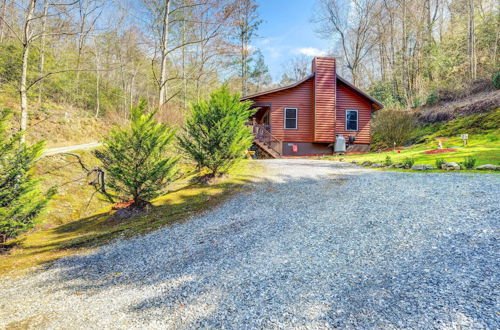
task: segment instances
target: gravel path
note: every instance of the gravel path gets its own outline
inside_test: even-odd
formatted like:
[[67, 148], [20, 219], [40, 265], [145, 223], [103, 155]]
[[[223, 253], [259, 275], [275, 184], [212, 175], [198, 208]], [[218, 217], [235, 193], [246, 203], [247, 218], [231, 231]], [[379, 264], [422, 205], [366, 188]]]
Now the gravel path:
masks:
[[348, 164], [309, 160], [265, 160], [270, 172], [266, 179], [207, 214], [139, 238], [116, 243], [88, 254], [62, 259], [49, 268], [15, 280], [0, 283], [0, 327], [65, 328], [281, 328], [303, 327], [312, 328], [500, 328], [500, 252], [499, 235], [500, 213], [500, 176], [493, 174], [434, 174], [373, 171]]
[[46, 149], [43, 153], [43, 156], [48, 156], [75, 151], [93, 149], [98, 147], [102, 144], [98, 142], [91, 142], [91, 143], [69, 146], [53, 148]]

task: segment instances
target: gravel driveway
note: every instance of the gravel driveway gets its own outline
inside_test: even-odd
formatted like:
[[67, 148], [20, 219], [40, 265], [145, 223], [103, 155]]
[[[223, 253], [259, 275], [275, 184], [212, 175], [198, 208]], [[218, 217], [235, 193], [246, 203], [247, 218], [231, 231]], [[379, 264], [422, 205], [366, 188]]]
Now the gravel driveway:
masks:
[[499, 234], [500, 212], [500, 176], [493, 174], [439, 173], [433, 174], [374, 171], [342, 163], [296, 159], [264, 161], [271, 174], [217, 209], [196, 218], [136, 239], [116, 243], [88, 254], [62, 259], [49, 268], [0, 285], [0, 327], [65, 328], [309, 328], [500, 328], [500, 253]]

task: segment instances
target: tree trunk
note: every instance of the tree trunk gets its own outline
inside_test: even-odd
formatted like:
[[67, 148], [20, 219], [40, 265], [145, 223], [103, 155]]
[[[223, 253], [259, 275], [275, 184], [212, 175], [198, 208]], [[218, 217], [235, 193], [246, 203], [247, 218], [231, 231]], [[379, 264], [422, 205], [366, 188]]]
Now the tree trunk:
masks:
[[474, 0], [469, 0], [468, 3], [469, 10], [468, 39], [468, 48], [469, 58], [470, 76], [471, 80], [475, 80], [477, 77], [477, 72], [476, 74], [477, 68], [476, 48], [475, 35], [475, 28], [474, 5]]
[[[183, 109], [186, 110], [187, 108], [187, 85], [186, 64], [186, 47], [182, 47], [182, 70], [183, 92]], [[185, 43], [186, 41], [186, 12], [185, 10], [182, 26], [182, 42]]]
[[[200, 63], [199, 71], [197, 76], [196, 83], [196, 88], [197, 102], [199, 102], [201, 97], [201, 80], [203, 76], [204, 71], [205, 55], [204, 53], [205, 49], [205, 42], [203, 42], [197, 45], [198, 50], [199, 48], [199, 53], [198, 52], [197, 55], [199, 54]], [[199, 39], [202, 40], [204, 39], [204, 25], [203, 23], [204, 19], [204, 15], [205, 14], [201, 13], [200, 20], [200, 35]]]
[[[84, 35], [85, 27], [87, 16], [88, 3], [82, 3], [81, 1], [79, 2], [80, 20], [78, 37], [76, 68], [76, 76], [75, 83], [76, 93], [79, 94], [80, 90], [79, 86], [80, 76], [80, 71], [81, 59], [84, 42]], [[82, 5], [86, 5], [86, 8], [83, 8]]]
[[390, 24], [390, 55], [391, 79], [392, 83], [393, 95], [398, 95], [399, 90], [399, 86], [397, 77], [396, 64], [396, 53], [395, 38], [395, 34], [394, 19], [392, 10], [386, 5], [386, 7], [389, 12]]
[[247, 67], [248, 55], [247, 53], [248, 43], [246, 40], [245, 33], [247, 33], [246, 28], [243, 29], [245, 29], [242, 33], [241, 40], [241, 77], [242, 81], [241, 82], [242, 94], [243, 96], [247, 94]]
[[4, 38], [5, 32], [5, 24], [3, 20], [5, 19], [7, 7], [7, 0], [3, 0], [2, 3], [1, 9], [0, 30], [0, 43], [2, 43]]
[[406, 0], [402, 0], [402, 52], [401, 50], [402, 58], [402, 82], [405, 92], [405, 96], [407, 103], [407, 105], [411, 105], [412, 101], [412, 98], [410, 90], [409, 73], [408, 48], [408, 33], [407, 28], [408, 30], [407, 21], [407, 5]]
[[[20, 130], [25, 132], [27, 128], [28, 116], [28, 112], [27, 89], [27, 71], [30, 45], [28, 44], [24, 45], [23, 50], [22, 63], [22, 67], [20, 85], [20, 91], [21, 111], [21, 115]], [[24, 142], [24, 136], [21, 141]]]
[[246, 96], [246, 72], [245, 68], [246, 64], [246, 59], [244, 47], [244, 43], [242, 40], [241, 53], [241, 88], [243, 97], [245, 94]]
[[[20, 81], [20, 95], [21, 111], [20, 130], [24, 132], [27, 128], [28, 118], [28, 111], [27, 88], [27, 77], [28, 69], [29, 53], [31, 42], [31, 24], [34, 13], [35, 6], [36, 4], [36, 0], [30, 0], [27, 11], [24, 25], [23, 30], [23, 44], [22, 63], [22, 67]], [[25, 141], [25, 135], [23, 135], [21, 142], [24, 143]]]
[[126, 76], [124, 70], [125, 65], [121, 63], [120, 68], [121, 86], [122, 90], [124, 91], [122, 99], [123, 99], [123, 106], [125, 111], [128, 111], [129, 109], [128, 104], [127, 106], [128, 101], [128, 97], [125, 92], [127, 87], [127, 81]]
[[131, 78], [129, 89], [129, 101], [130, 107], [134, 106], [134, 90], [135, 80], [139, 69], [137, 68], [135, 68], [133, 74]]
[[161, 59], [159, 95], [159, 106], [162, 107], [166, 103], [167, 97], [167, 83], [166, 85], [167, 77], [167, 62], [169, 34], [169, 20], [170, 4], [170, 0], [164, 0], [164, 9], [163, 24], [160, 49], [161, 51]]
[[97, 43], [95, 43], [95, 61], [96, 73], [95, 71], [96, 77], [96, 107], [95, 118], [98, 118], [100, 111], [100, 60], [99, 47]]
[[241, 63], [241, 88], [243, 96], [247, 94], [247, 75], [248, 47], [248, 34], [250, 33], [249, 29], [248, 14], [245, 10], [242, 18], [243, 22], [241, 24], [240, 39], [241, 45], [240, 43], [241, 59], [240, 57]]
[[425, 0], [424, 8], [425, 12], [424, 13], [426, 24], [426, 30], [425, 28], [426, 35], [426, 39], [425, 44], [427, 45], [431, 44], [433, 40], [432, 31], [433, 24], [432, 20], [431, 11], [431, 1], [429, 0]]
[[[48, 0], [44, 0], [43, 14], [42, 21], [42, 31], [40, 50], [39, 60], [39, 64], [38, 68], [40, 77], [42, 76], [44, 71], [45, 51], [46, 36], [45, 35], [46, 31], [47, 17], [48, 12], [49, 4]], [[43, 80], [38, 83], [39, 84], [38, 93], [38, 107], [40, 107], [42, 102], [43, 84]]]
[[351, 68], [352, 82], [356, 87], [358, 84], [359, 75], [358, 74], [358, 68], [357, 59], [354, 60], [357, 62], [354, 62]]
[[497, 66], [497, 62], [498, 46], [500, 34], [500, 27], [497, 27], [496, 32], [495, 42], [493, 48], [493, 67], [496, 68]]
[[96, 109], [95, 118], [98, 118], [100, 111], [100, 75], [98, 71], [96, 74]]

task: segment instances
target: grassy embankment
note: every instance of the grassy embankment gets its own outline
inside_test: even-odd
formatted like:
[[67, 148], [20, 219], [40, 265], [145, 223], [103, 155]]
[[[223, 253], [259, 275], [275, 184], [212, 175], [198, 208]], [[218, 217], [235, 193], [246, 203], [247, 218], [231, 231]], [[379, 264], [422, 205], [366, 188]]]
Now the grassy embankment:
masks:
[[[406, 158], [413, 158], [416, 164], [429, 164], [435, 166], [435, 160], [440, 159], [450, 162], [463, 162], [465, 157], [472, 157], [476, 158], [476, 166], [487, 164], [500, 165], [500, 108], [492, 112], [483, 114], [461, 117], [447, 123], [441, 123], [418, 127], [415, 133], [418, 142], [421, 142], [397, 151], [372, 152], [364, 154], [328, 157], [329, 159], [351, 161], [355, 160], [359, 162], [369, 161], [375, 163], [383, 163], [388, 155], [394, 163], [402, 162]], [[436, 138], [442, 137], [446, 139], [443, 142], [443, 148], [452, 148], [458, 150], [454, 152], [435, 154], [425, 154], [424, 152], [436, 149], [438, 145]], [[467, 146], [463, 146], [463, 143], [460, 137], [462, 133], [469, 133], [469, 140]]]
[[[110, 118], [95, 118], [91, 112], [83, 110], [69, 104], [60, 104], [45, 100], [39, 108], [34, 104], [30, 104], [30, 121], [28, 130], [26, 136], [28, 142], [31, 143], [43, 140], [47, 143], [46, 147], [50, 148], [67, 146], [81, 144], [98, 141], [108, 130], [112, 126]], [[17, 128], [19, 124], [19, 116], [20, 112], [18, 99], [12, 96], [7, 95], [0, 93], [0, 107], [13, 110], [14, 115], [12, 118], [12, 127]]]
[[[89, 204], [93, 190], [82, 177], [83, 173], [73, 157], [59, 155], [42, 160], [36, 172], [46, 172], [46, 185], [61, 185], [58, 193], [45, 215], [41, 217], [40, 222], [33, 230], [8, 243], [14, 246], [8, 253], [0, 256], [0, 274], [10, 273], [12, 275], [23, 273], [28, 269], [86, 249], [110, 243], [117, 239], [142, 235], [173, 223], [185, 220], [199, 212], [213, 208], [242, 188], [245, 183], [255, 180], [256, 174], [262, 171], [257, 163], [249, 161], [243, 161], [228, 174], [210, 185], [193, 183], [194, 176], [184, 164], [183, 169], [184, 175], [170, 186], [165, 195], [154, 200], [152, 208], [147, 212], [125, 219], [120, 219], [114, 215], [115, 211], [95, 196]], [[92, 157], [87, 153], [80, 152], [87, 164], [92, 164]]]

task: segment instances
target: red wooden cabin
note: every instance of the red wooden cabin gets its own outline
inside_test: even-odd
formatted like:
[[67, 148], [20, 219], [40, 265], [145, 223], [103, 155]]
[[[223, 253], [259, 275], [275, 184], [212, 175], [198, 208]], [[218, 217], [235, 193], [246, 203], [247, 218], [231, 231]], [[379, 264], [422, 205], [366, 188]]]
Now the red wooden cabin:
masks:
[[382, 108], [382, 104], [336, 74], [335, 58], [317, 57], [312, 61], [312, 73], [302, 80], [292, 85], [246, 96], [240, 100], [252, 100], [258, 110], [252, 118], [252, 122], [256, 145], [273, 157], [325, 155], [333, 153], [333, 145], [337, 135], [342, 135], [349, 143], [347, 152], [365, 152], [369, 150], [371, 139], [370, 129], [372, 113]]

